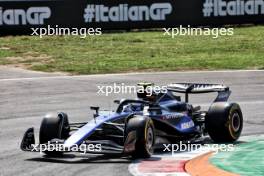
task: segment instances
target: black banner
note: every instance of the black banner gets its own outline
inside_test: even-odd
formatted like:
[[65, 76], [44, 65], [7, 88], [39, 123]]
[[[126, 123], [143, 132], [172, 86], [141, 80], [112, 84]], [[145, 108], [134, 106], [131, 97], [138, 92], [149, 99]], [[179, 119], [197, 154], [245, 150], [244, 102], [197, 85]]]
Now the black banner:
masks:
[[32, 32], [31, 28], [51, 26], [82, 28], [80, 27], [95, 28], [99, 27], [103, 30], [132, 29], [153, 28], [172, 27], [176, 27], [180, 25], [203, 26], [216, 26], [228, 24], [264, 23], [264, 0], [102, 0], [91, 0], [87, 1], [81, 0], [48, 0], [4, 1], [0, 0], [0, 34], [15, 34]]

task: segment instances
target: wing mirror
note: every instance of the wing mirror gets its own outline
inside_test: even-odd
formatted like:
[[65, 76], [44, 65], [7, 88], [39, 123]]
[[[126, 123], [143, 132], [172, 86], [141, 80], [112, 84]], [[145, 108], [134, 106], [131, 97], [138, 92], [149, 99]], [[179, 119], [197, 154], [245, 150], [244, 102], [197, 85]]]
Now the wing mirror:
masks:
[[119, 100], [114, 100], [114, 103], [119, 104], [120, 104], [121, 101]]
[[94, 118], [98, 117], [99, 115], [99, 107], [95, 106], [91, 106], [90, 108], [91, 110], [95, 110]]

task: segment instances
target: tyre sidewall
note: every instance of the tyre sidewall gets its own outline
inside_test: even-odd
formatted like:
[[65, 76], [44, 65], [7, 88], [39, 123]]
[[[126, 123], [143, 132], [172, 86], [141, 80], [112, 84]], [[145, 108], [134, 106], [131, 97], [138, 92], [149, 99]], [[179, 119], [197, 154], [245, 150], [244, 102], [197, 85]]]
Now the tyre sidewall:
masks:
[[[241, 133], [243, 126], [243, 118], [241, 110], [238, 104], [236, 103], [232, 103], [222, 102], [220, 103], [214, 103], [210, 108], [206, 117], [205, 123], [206, 127], [207, 130], [211, 138], [216, 142], [232, 142], [236, 141], [239, 137]], [[232, 118], [235, 112], [236, 113], [238, 114], [240, 119], [240, 125], [239, 130], [235, 131], [232, 127]]]
[[[68, 126], [69, 124], [67, 114], [63, 113], [58, 113], [60, 114], [52, 114], [46, 115], [43, 119], [41, 123], [39, 135], [39, 140], [40, 144], [46, 144], [52, 140], [53, 139], [66, 139], [69, 135]], [[45, 151], [44, 153], [48, 155], [53, 156], [61, 155], [63, 153], [60, 151]]]
[[[132, 151], [132, 156], [135, 158], [147, 158], [151, 156], [153, 152], [153, 147], [155, 143], [155, 133], [153, 121], [148, 117], [141, 116], [137, 116], [130, 119], [129, 120], [127, 124], [126, 134], [127, 134], [134, 131], [136, 132], [136, 137], [135, 148], [133, 152]], [[147, 146], [147, 132], [150, 127], [153, 133], [153, 138], [152, 147], [149, 149]]]

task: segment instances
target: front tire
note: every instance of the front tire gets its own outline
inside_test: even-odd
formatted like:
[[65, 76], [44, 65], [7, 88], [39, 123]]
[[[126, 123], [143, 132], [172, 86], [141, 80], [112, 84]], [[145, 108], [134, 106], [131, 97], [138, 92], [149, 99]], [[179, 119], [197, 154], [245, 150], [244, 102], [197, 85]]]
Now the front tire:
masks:
[[218, 102], [220, 103], [214, 103], [210, 108], [206, 117], [205, 121], [205, 125], [210, 137], [213, 141], [218, 143], [222, 142], [224, 143], [235, 142], [240, 136], [243, 126], [243, 117], [242, 112], [239, 105], [236, 103]]
[[127, 135], [131, 132], [136, 132], [136, 139], [135, 148], [133, 152], [131, 154], [133, 158], [149, 158], [153, 154], [155, 141], [155, 134], [153, 122], [149, 117], [137, 116], [136, 116], [128, 120], [126, 129], [126, 133]]
[[[55, 139], [65, 139], [69, 137], [69, 131], [70, 131], [68, 118], [67, 114], [63, 113], [58, 113], [60, 114], [49, 114], [44, 117], [41, 124], [40, 129], [39, 136], [39, 140], [40, 144], [46, 144], [52, 140]], [[63, 152], [59, 151], [44, 151], [45, 154], [51, 156], [55, 156], [63, 154]]]

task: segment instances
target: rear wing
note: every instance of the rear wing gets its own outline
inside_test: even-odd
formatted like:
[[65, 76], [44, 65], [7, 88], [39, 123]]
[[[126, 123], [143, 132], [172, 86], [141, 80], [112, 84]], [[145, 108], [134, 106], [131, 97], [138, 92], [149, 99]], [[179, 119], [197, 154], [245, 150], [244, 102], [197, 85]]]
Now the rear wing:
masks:
[[185, 93], [185, 101], [188, 102], [189, 96], [187, 95], [192, 94], [198, 94], [205, 93], [218, 92], [218, 95], [214, 101], [215, 102], [220, 102], [227, 101], [231, 93], [231, 92], [227, 86], [219, 84], [209, 84], [191, 83], [172, 83], [167, 86], [167, 90], [172, 92]]

